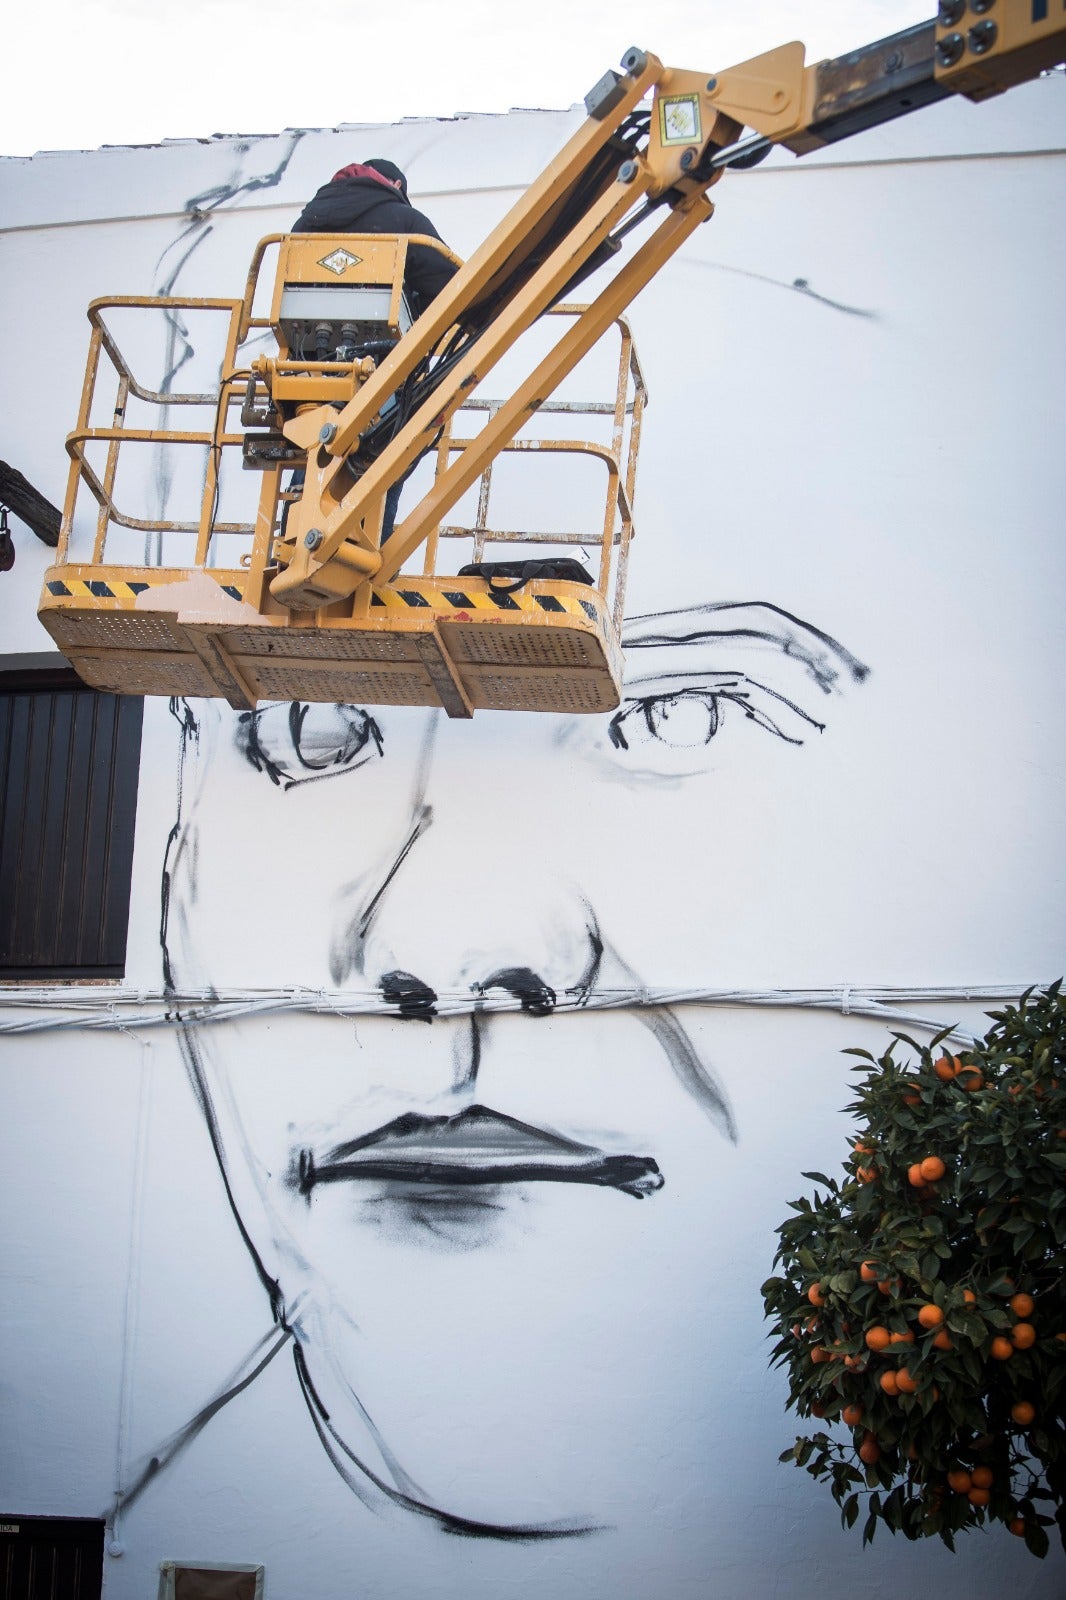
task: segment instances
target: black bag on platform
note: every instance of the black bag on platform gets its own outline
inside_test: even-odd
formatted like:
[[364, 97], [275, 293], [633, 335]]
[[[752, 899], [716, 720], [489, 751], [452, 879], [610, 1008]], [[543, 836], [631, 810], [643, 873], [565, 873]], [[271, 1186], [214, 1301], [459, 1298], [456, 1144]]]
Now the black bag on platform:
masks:
[[458, 575], [478, 577], [487, 581], [493, 593], [499, 595], [513, 594], [532, 581], [567, 581], [593, 586], [593, 578], [577, 560], [570, 558], [471, 563], [460, 568]]

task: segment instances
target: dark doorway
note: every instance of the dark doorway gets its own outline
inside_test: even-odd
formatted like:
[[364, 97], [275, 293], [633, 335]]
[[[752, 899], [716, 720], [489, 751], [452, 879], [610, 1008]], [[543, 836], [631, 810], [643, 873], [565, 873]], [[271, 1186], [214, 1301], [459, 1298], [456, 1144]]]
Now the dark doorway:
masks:
[[0, 1600], [101, 1600], [104, 1528], [103, 1520], [9, 1515], [0, 1517]]

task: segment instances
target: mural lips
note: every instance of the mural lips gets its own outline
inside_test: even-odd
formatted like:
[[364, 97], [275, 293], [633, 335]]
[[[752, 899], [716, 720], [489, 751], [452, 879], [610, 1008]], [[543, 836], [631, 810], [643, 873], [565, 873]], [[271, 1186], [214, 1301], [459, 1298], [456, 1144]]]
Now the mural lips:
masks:
[[476, 1103], [451, 1117], [407, 1113], [365, 1136], [336, 1146], [317, 1157], [310, 1149], [299, 1150], [295, 1165], [295, 1185], [307, 1197], [319, 1183], [393, 1179], [412, 1184], [469, 1186], [544, 1181], [583, 1184], [612, 1188], [642, 1200], [662, 1187], [664, 1180], [656, 1162], [648, 1156], [605, 1153], [599, 1149], [529, 1125]]

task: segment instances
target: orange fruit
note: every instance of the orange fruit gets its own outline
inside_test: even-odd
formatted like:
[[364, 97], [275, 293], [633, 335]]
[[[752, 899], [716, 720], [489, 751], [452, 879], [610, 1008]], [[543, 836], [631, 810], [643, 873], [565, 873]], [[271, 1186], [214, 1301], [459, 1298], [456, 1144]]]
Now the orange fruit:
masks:
[[919, 1309], [917, 1319], [921, 1326], [928, 1330], [939, 1326], [944, 1321], [944, 1314], [940, 1307], [932, 1303], [926, 1303]]
[[889, 1336], [889, 1341], [890, 1345], [911, 1344], [915, 1342], [915, 1335], [910, 1330], [905, 1331], [892, 1331]]
[[925, 1181], [920, 1163], [914, 1163], [908, 1169], [907, 1175], [909, 1184], [916, 1188], [920, 1188], [924, 1186]]
[[958, 1468], [947, 1473], [947, 1481], [950, 1488], [955, 1492], [961, 1494], [968, 1494], [972, 1486], [972, 1479], [970, 1473], [964, 1469]]
[[878, 1274], [876, 1267], [869, 1261], [865, 1261], [861, 1264], [860, 1271], [860, 1278], [865, 1282], [877, 1282]]
[[991, 1497], [989, 1489], [973, 1488], [968, 1493], [967, 1498], [972, 1505], [983, 1507], [989, 1504]]
[[956, 1075], [956, 1080], [963, 1089], [971, 1092], [981, 1089], [984, 1085], [983, 1074], [977, 1066], [962, 1066]]
[[822, 1346], [814, 1346], [811, 1350], [810, 1354], [811, 1360], [814, 1364], [821, 1364], [831, 1359], [829, 1350]]
[[886, 1279], [884, 1280], [878, 1280], [877, 1286], [880, 1293], [887, 1296], [898, 1293], [900, 1286], [900, 1279]]
[[874, 1181], [877, 1175], [877, 1170], [874, 1166], [857, 1168], [855, 1176], [862, 1184], [868, 1184]]
[[819, 1419], [824, 1418], [825, 1414], [825, 1405], [819, 1401], [813, 1401], [810, 1406], [810, 1411], [813, 1416]]
[[968, 1304], [976, 1304], [977, 1295], [970, 1289], [965, 1289], [963, 1292], [963, 1299]]
[[1013, 1535], [1024, 1537], [1025, 1531], [1025, 1519], [1019, 1516], [1012, 1519], [1009, 1525], [1009, 1530]]
[[916, 1082], [910, 1080], [901, 1085], [903, 1092], [902, 1102], [905, 1106], [914, 1107], [920, 1105], [921, 1099]]
[[880, 1459], [881, 1450], [875, 1438], [866, 1438], [863, 1442], [858, 1451], [859, 1458], [867, 1465], [873, 1465]]
[[1010, 1340], [1015, 1349], [1029, 1349], [1036, 1341], [1036, 1331], [1032, 1324], [1021, 1320], [1012, 1327], [1010, 1334]]
[[1010, 1358], [1014, 1352], [1014, 1348], [1009, 1339], [998, 1335], [991, 1341], [990, 1354], [994, 1360], [1004, 1361]]
[[897, 1373], [893, 1370], [889, 1369], [882, 1373], [880, 1379], [880, 1386], [885, 1394], [894, 1397], [899, 1394]]
[[815, 1306], [820, 1307], [825, 1304], [820, 1284], [816, 1282], [810, 1286], [807, 1292], [807, 1297], [810, 1303]]
[[942, 1159], [936, 1156], [928, 1156], [920, 1162], [920, 1169], [923, 1179], [928, 1183], [936, 1182], [943, 1177], [946, 1171], [946, 1166]]
[[915, 1394], [918, 1389], [918, 1384], [907, 1368], [900, 1368], [896, 1374], [897, 1389], [900, 1394]]
[[842, 1408], [841, 1417], [845, 1424], [853, 1427], [858, 1425], [863, 1415], [863, 1406], [855, 1401]]
[[947, 1056], [943, 1056], [934, 1063], [933, 1070], [937, 1077], [944, 1082], [951, 1081], [956, 1075], [961, 1064], [959, 1058]]
[[972, 1484], [976, 1489], [990, 1489], [994, 1480], [993, 1470], [987, 1466], [976, 1466], [971, 1473]]
[[870, 1350], [878, 1352], [883, 1351], [888, 1348], [890, 1341], [889, 1331], [881, 1325], [875, 1325], [866, 1331], [864, 1338], [866, 1345]]
[[932, 1341], [933, 1346], [937, 1349], [943, 1351], [951, 1351], [954, 1347], [953, 1342], [946, 1328], [941, 1328]]
[[864, 1142], [856, 1142], [853, 1146], [853, 1153], [856, 1155], [872, 1155], [874, 1151], [872, 1146]]
[[1011, 1417], [1019, 1426], [1028, 1427], [1035, 1419], [1035, 1408], [1029, 1401], [1019, 1401], [1011, 1409]]
[[1028, 1319], [1035, 1308], [1035, 1301], [1031, 1295], [1024, 1293], [1017, 1293], [1009, 1300], [1009, 1306], [1019, 1319]]

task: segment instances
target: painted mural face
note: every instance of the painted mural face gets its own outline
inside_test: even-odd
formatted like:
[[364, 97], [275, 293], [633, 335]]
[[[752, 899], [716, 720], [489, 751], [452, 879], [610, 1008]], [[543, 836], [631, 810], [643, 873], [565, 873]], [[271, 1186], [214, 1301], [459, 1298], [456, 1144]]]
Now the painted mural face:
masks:
[[[628, 625], [626, 698], [611, 718], [487, 717], [450, 725], [438, 713], [277, 704], [243, 715], [212, 703], [178, 707], [183, 754], [180, 808], [165, 866], [163, 945], [171, 989], [295, 986], [363, 994], [379, 1014], [331, 1023], [328, 1050], [302, 1051], [294, 1025], [183, 1030], [183, 1048], [241, 1231], [278, 1321], [291, 1332], [299, 1380], [326, 1452], [359, 1496], [424, 1514], [457, 1531], [523, 1539], [569, 1536], [602, 1527], [638, 1454], [671, 1423], [658, 1370], [664, 1351], [700, 1326], [713, 1254], [707, 1178], [737, 1132], [728, 1094], [729, 1062], [713, 1065], [671, 1008], [606, 1004], [673, 981], [682, 951], [696, 949], [702, 972], [752, 923], [768, 937], [762, 869], [781, 824], [772, 799], [780, 763], [815, 761], [840, 693], [864, 681], [867, 668], [835, 639], [770, 604], [720, 604], [636, 618]], [[714, 872], [715, 855], [740, 851], [752, 874]]]

